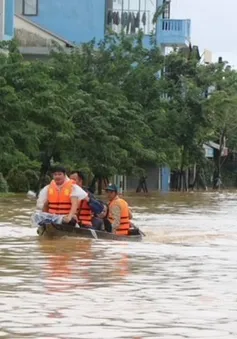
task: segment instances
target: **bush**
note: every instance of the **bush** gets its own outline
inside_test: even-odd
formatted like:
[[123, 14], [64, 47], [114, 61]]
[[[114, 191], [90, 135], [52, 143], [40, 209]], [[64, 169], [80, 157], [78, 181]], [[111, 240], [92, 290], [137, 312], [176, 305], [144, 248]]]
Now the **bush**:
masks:
[[233, 188], [237, 186], [237, 173], [235, 171], [231, 171], [227, 169], [224, 168], [222, 171], [222, 175], [221, 177], [223, 184], [225, 188]]
[[9, 188], [10, 191], [15, 193], [19, 193], [26, 192], [28, 191], [30, 187], [29, 182], [25, 173], [15, 168], [15, 169], [10, 170], [7, 177], [7, 181]]
[[27, 178], [29, 185], [30, 190], [36, 191], [38, 187], [36, 186], [38, 186], [39, 178], [38, 174], [33, 170], [29, 169], [25, 171], [24, 172], [24, 173]]
[[7, 193], [8, 191], [8, 186], [7, 182], [3, 176], [1, 172], [0, 173], [0, 192], [3, 193]]
[[50, 183], [52, 179], [50, 175], [46, 175], [42, 183], [41, 182], [41, 186], [42, 188], [47, 185], [50, 184]]

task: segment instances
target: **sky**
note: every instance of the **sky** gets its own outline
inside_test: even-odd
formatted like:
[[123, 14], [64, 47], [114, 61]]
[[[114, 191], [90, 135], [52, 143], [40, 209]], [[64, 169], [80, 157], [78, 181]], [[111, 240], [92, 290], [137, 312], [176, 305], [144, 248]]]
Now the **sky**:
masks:
[[213, 56], [212, 62], [217, 61], [218, 57], [222, 56], [224, 60], [229, 62], [232, 67], [237, 68], [237, 0], [171, 0], [171, 19], [191, 19], [191, 41], [192, 45], [197, 45], [201, 55], [205, 49], [210, 50]]

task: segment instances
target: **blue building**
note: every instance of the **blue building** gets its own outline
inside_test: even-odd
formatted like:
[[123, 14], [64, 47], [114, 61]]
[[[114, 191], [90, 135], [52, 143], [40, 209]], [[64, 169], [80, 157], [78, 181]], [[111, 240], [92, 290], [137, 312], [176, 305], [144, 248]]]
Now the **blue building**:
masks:
[[[190, 40], [190, 20], [180, 20], [170, 19], [170, 12], [171, 0], [66, 0], [15, 0], [15, 11], [17, 15], [22, 15], [36, 24], [58, 36], [68, 41], [78, 44], [89, 41], [94, 38], [98, 41], [103, 38], [108, 27], [119, 33], [123, 29], [129, 34], [135, 34], [140, 28], [144, 31], [147, 41], [151, 31], [155, 29], [157, 40], [162, 47], [173, 46], [184, 46], [188, 44]], [[153, 25], [152, 20], [157, 8], [165, 3], [166, 6], [162, 16], [158, 18], [157, 23]]]
[[[29, 25], [31, 22], [33, 30], [41, 28], [44, 32], [64, 41], [76, 44], [84, 43], [94, 39], [98, 41], [104, 38], [105, 33], [110, 29], [118, 33], [123, 30], [129, 35], [136, 34], [141, 28], [145, 34], [144, 41], [145, 45], [148, 45], [150, 33], [153, 31], [163, 53], [166, 53], [166, 49], [170, 47], [187, 47], [190, 43], [190, 20], [186, 19], [171, 19], [171, 0], [15, 0], [15, 5], [16, 21], [23, 19]], [[162, 168], [147, 168], [148, 190], [159, 190], [168, 191], [170, 180], [170, 169], [166, 167]], [[125, 178], [122, 176], [118, 176], [114, 180], [117, 184], [123, 182], [123, 189], [135, 189], [138, 181], [133, 178]], [[164, 5], [164, 9], [162, 13], [154, 24], [153, 17], [159, 7]], [[22, 27], [26, 24], [22, 22]]]
[[14, 31], [14, 0], [1, 0], [0, 3], [0, 41], [9, 40], [13, 39]]

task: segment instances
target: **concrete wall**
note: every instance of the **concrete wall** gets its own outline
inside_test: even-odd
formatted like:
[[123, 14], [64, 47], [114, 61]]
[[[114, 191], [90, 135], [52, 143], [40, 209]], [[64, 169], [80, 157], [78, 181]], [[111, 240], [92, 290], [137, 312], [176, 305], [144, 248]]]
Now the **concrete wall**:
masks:
[[[157, 191], [160, 190], [165, 192], [170, 190], [170, 168], [168, 167], [161, 167], [163, 168], [155, 167], [150, 167], [146, 169], [145, 173], [147, 177], [146, 181], [147, 185], [147, 188], [149, 192], [153, 191]], [[136, 191], [139, 182], [139, 178], [133, 177], [127, 177], [126, 183], [126, 187], [128, 191]]]
[[[148, 191], [157, 191], [161, 189], [161, 176], [160, 169], [157, 167], [150, 167], [145, 170], [147, 178], [146, 180]], [[136, 191], [139, 181], [139, 177], [135, 177], [134, 176], [130, 177], [127, 177], [126, 184], [127, 191]]]

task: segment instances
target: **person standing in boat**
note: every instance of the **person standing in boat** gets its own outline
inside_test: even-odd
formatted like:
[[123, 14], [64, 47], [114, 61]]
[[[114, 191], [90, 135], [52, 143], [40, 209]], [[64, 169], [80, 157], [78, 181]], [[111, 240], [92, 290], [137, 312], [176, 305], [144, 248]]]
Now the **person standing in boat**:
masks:
[[129, 234], [129, 230], [131, 225], [132, 214], [126, 201], [118, 196], [118, 190], [116, 185], [112, 184], [110, 184], [105, 190], [107, 194], [109, 202], [108, 209], [108, 215], [105, 222], [105, 227], [108, 232], [112, 232], [116, 234], [116, 235], [120, 235], [125, 236]]
[[93, 195], [88, 189], [83, 186], [85, 179], [85, 178], [84, 174], [80, 171], [72, 171], [70, 177], [71, 180], [75, 181], [75, 183], [85, 191], [88, 193], [89, 201], [84, 199], [79, 201], [79, 206], [77, 215], [79, 224], [82, 226], [92, 228], [97, 230], [101, 230], [103, 227], [103, 219], [105, 216], [107, 212], [106, 205], [101, 202], [95, 199]]
[[88, 193], [80, 187], [72, 180], [67, 177], [65, 168], [61, 166], [57, 166], [52, 169], [53, 179], [50, 184], [46, 186], [40, 191], [39, 196], [37, 202], [37, 208], [43, 211], [53, 215], [63, 215], [63, 221], [66, 223], [70, 223], [75, 217], [77, 213], [79, 200], [89, 200]]

